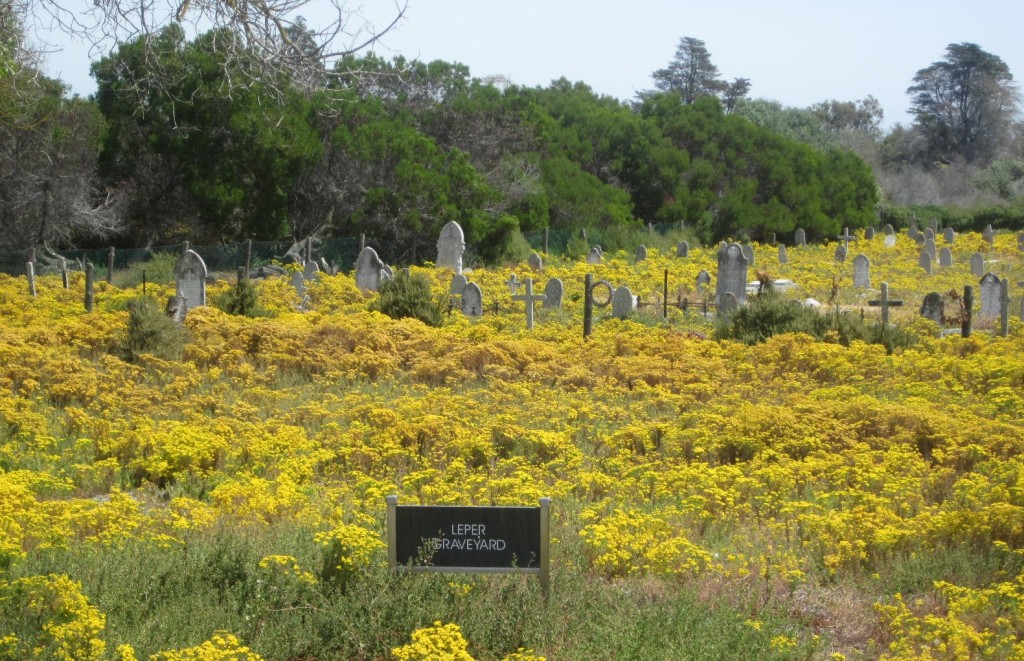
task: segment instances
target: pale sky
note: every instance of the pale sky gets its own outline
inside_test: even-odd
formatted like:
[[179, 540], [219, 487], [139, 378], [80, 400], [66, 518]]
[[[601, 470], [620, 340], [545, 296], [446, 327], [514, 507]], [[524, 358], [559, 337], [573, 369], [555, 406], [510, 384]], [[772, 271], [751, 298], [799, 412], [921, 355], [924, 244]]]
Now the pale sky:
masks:
[[[752, 82], [750, 97], [774, 99], [788, 106], [803, 107], [829, 99], [852, 101], [874, 94], [885, 111], [884, 124], [909, 123], [907, 89], [916, 71], [944, 58], [947, 44], [971, 41], [1006, 62], [1017, 81], [1024, 79], [1024, 3], [1017, 0], [862, 0], [858, 2], [725, 0], [694, 2], [659, 0], [612, 1], [608, 0], [410, 0], [405, 20], [374, 49], [380, 55], [464, 63], [475, 78], [501, 74], [517, 85], [544, 86], [561, 77], [588, 84], [595, 92], [625, 100], [654, 85], [650, 74], [670, 61], [682, 36], [703, 40], [723, 79], [748, 78]], [[72, 85], [72, 91], [86, 96], [95, 90], [82, 47], [49, 56], [48, 73]], [[366, 0], [348, 3], [382, 24], [393, 8], [393, 0]], [[305, 14], [310, 24], [316, 23], [316, 13], [307, 7]]]

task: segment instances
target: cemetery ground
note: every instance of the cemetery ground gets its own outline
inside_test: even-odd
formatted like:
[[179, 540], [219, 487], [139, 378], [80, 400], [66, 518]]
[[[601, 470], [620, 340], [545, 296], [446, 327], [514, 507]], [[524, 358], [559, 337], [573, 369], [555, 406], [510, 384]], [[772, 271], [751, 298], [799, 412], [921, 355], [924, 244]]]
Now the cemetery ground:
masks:
[[[714, 298], [695, 284], [701, 269], [714, 275], [716, 249], [693, 248], [685, 259], [654, 247], [642, 263], [621, 252], [593, 265], [546, 256], [541, 273], [520, 264], [465, 273], [483, 291], [483, 317], [467, 318], [456, 310], [437, 328], [368, 310], [377, 295], [358, 290], [351, 275], [323, 276], [306, 284], [306, 311], [287, 277], [256, 281], [260, 317], [227, 314], [214, 305], [232, 284], [211, 283], [208, 306], [188, 311], [181, 356], [124, 352], [129, 304], [142, 296], [141, 286], [97, 283], [91, 314], [82, 305], [83, 274], [73, 272], [68, 290], [57, 275], [38, 275], [34, 298], [23, 279], [0, 275], [0, 659], [511, 659], [1024, 659], [1024, 324], [1014, 317], [1006, 338], [995, 335], [996, 321], [976, 318], [971, 337], [947, 336], [917, 312], [926, 293], [960, 292], [980, 279], [970, 273], [970, 255], [980, 251], [989, 270], [1011, 282], [1018, 307], [1024, 262], [1014, 236], [964, 234], [952, 245], [953, 263], [927, 275], [917, 265], [921, 247], [903, 235], [888, 249], [880, 236], [851, 242], [846, 263], [834, 262], [834, 245], [792, 247], [781, 265], [774, 247], [755, 245], [756, 270], [797, 283], [786, 295], [876, 318], [880, 282], [905, 305], [889, 312], [914, 342], [894, 348], [786, 333], [755, 344], [714, 340], [714, 321], [671, 306], [662, 320], [663, 273], [669, 270], [669, 300]], [[545, 605], [535, 576], [394, 573], [385, 562], [385, 497], [393, 493], [405, 504], [530, 505], [551, 497], [551, 598]], [[646, 305], [626, 321], [598, 308], [591, 338], [582, 338], [583, 280], [587, 274], [631, 289]], [[562, 309], [537, 309], [533, 330], [506, 282], [532, 276], [537, 292], [554, 276], [566, 285]], [[853, 287], [853, 256], [869, 257], [871, 287]], [[452, 271], [413, 267], [447, 297]], [[150, 280], [146, 291], [162, 308], [175, 286]]]

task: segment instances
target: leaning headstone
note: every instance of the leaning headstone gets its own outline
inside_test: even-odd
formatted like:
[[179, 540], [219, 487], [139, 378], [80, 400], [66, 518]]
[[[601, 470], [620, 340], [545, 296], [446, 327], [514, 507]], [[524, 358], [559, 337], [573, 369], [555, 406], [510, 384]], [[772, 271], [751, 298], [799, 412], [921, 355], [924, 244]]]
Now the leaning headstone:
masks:
[[462, 292], [461, 299], [461, 310], [464, 315], [472, 317], [480, 317], [483, 313], [483, 304], [482, 289], [475, 283], [471, 282], [466, 285]]
[[677, 257], [681, 257], [685, 258], [689, 256], [689, 252], [690, 248], [687, 241], [682, 241], [677, 244]]
[[876, 233], [874, 227], [869, 227], [865, 229], [865, 240], [873, 240]]
[[837, 246], [834, 255], [834, 261], [837, 263], [844, 263], [847, 257], [847, 247], [844, 243]]
[[982, 233], [982, 238], [991, 246], [994, 242], [994, 231], [991, 224], [990, 224], [985, 227]]
[[437, 243], [438, 256], [436, 266], [453, 269], [456, 273], [462, 273], [462, 258], [465, 248], [465, 237], [461, 227], [456, 221], [451, 221], [442, 228]]
[[741, 248], [743, 255], [747, 260], [747, 264], [748, 268], [754, 266], [755, 260], [753, 247], [750, 245], [742, 245]]
[[453, 295], [461, 296], [463, 291], [468, 283], [467, 277], [464, 274], [458, 273], [453, 275], [449, 293]]
[[855, 287], [870, 288], [870, 259], [865, 255], [861, 254], [853, 259], [854, 274], [853, 278]]
[[295, 290], [300, 299], [306, 294], [305, 280], [302, 272], [297, 271], [292, 273], [290, 280], [290, 284]]
[[944, 312], [944, 301], [941, 295], [936, 292], [931, 292], [925, 296], [922, 302], [920, 310], [920, 316], [933, 321], [941, 326], [943, 324]]
[[698, 274], [696, 278], [696, 285], [699, 287], [706, 286], [711, 283], [711, 278], [708, 272], [702, 269]]
[[928, 253], [934, 262], [937, 256], [936, 244], [934, 238], [926, 238], [924, 243], [923, 250]]
[[616, 288], [612, 296], [612, 316], [618, 319], [624, 319], [630, 316], [636, 308], [636, 299], [629, 288], [626, 286], [621, 286]]
[[973, 276], [981, 277], [984, 273], [984, 258], [980, 253], [974, 252], [970, 258], [970, 269]]
[[956, 232], [950, 227], [946, 227], [943, 232], [943, 238], [944, 242], [948, 245], [953, 245], [955, 240]]
[[788, 256], [786, 248], [784, 244], [779, 244], [778, 249], [778, 260], [781, 266], [783, 264], [788, 264]]
[[304, 264], [303, 275], [305, 281], [319, 280], [320, 270], [319, 264], [312, 260], [306, 260]]
[[640, 244], [636, 249], [635, 256], [635, 261], [638, 262], [645, 261], [648, 257], [648, 251], [645, 245]]
[[981, 308], [980, 317], [993, 318], [1000, 317], [1000, 280], [994, 273], [988, 273], [980, 279], [980, 284]]
[[932, 274], [932, 265], [933, 261], [931, 256], [926, 250], [922, 250], [919, 256], [918, 262], [918, 266], [924, 269], [927, 274], [930, 275]]
[[366, 246], [360, 252], [355, 264], [355, 276], [357, 287], [366, 291], [378, 291], [381, 284], [392, 279], [392, 270], [380, 258], [373, 247]]
[[165, 309], [165, 313], [177, 324], [181, 325], [185, 320], [187, 313], [187, 306], [183, 297], [177, 296], [171, 296], [168, 300]]
[[953, 259], [952, 252], [948, 246], [944, 246], [939, 252], [939, 262], [940, 266], [946, 268], [951, 267], [953, 263]]
[[794, 246], [806, 246], [806, 236], [805, 232], [802, 228], [798, 228], [795, 232], [794, 239]]
[[179, 259], [174, 268], [174, 273], [176, 284], [176, 295], [184, 298], [188, 311], [206, 304], [206, 296], [205, 281], [208, 273], [205, 263], [195, 251], [189, 249]]
[[586, 258], [586, 262], [589, 264], [602, 264], [602, 254], [599, 248], [596, 246], [591, 249]]
[[543, 260], [541, 256], [536, 252], [532, 252], [527, 261], [529, 268], [533, 271], [537, 272], [543, 270]]
[[747, 276], [747, 260], [738, 244], [733, 243], [720, 247], [718, 254], [718, 269], [716, 281], [716, 305], [721, 307], [723, 296], [730, 291], [741, 305], [745, 300]]
[[542, 307], [548, 309], [561, 309], [562, 301], [564, 294], [564, 286], [562, 281], [556, 277], [547, 282], [544, 292], [545, 299]]

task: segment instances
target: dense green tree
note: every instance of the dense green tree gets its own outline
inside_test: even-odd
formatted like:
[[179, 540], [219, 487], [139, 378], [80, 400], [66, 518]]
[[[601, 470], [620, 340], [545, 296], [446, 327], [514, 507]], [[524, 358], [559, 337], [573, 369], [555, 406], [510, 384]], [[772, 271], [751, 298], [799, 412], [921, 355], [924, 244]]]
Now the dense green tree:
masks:
[[687, 105], [694, 103], [700, 97], [713, 96], [721, 99], [727, 111], [731, 112], [739, 99], [744, 98], [750, 90], [750, 80], [745, 78], [735, 78], [732, 84], [720, 79], [718, 69], [712, 62], [704, 41], [691, 37], [685, 37], [680, 39], [673, 58], [667, 66], [652, 73], [657, 91], [677, 93]]
[[925, 137], [926, 151], [923, 156], [930, 161], [950, 162], [959, 158], [969, 163], [986, 162], [997, 156], [1001, 145], [1008, 141], [1010, 129], [1019, 107], [1019, 96], [1009, 68], [1003, 60], [972, 43], [960, 43], [947, 46], [945, 58], [917, 72], [907, 92], [913, 97], [910, 111], [915, 117], [914, 127]]

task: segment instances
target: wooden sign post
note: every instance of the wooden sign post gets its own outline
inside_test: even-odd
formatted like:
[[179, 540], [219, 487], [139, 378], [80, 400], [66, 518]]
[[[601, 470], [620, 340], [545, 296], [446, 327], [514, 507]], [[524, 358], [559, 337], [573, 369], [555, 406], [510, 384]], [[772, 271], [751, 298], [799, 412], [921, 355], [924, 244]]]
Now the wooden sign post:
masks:
[[547, 602], [550, 590], [549, 530], [550, 498], [541, 498], [539, 507], [421, 506], [398, 506], [398, 495], [388, 495], [387, 500], [388, 561], [392, 568], [411, 571], [466, 573], [526, 573], [539, 575], [543, 599]]

